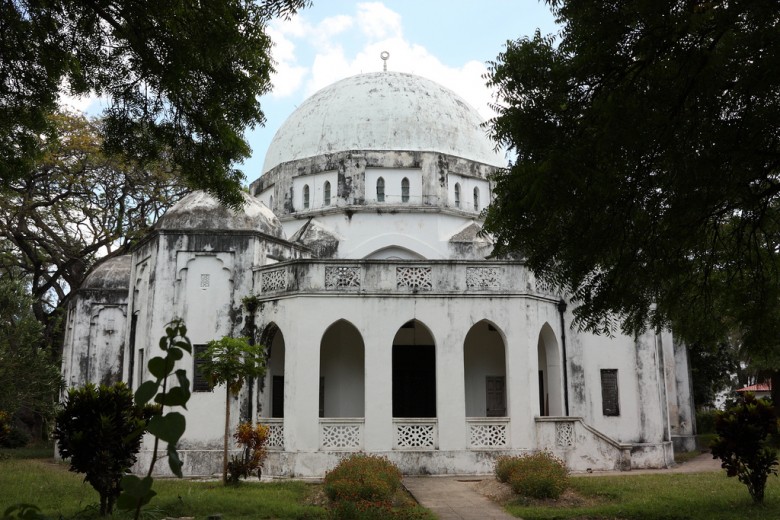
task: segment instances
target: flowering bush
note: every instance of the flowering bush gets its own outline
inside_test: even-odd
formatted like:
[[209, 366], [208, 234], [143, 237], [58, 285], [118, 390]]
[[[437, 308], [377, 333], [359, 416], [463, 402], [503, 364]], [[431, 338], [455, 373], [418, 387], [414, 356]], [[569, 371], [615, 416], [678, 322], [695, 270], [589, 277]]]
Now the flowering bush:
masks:
[[548, 452], [538, 452], [538, 453], [514, 457], [500, 457], [496, 462], [495, 472], [497, 479], [503, 482], [507, 482], [511, 485], [514, 492], [520, 495], [533, 498], [558, 498], [568, 486], [568, 470], [563, 462]]
[[400, 487], [401, 481], [401, 474], [396, 466], [383, 457], [360, 454], [355, 454], [343, 460], [332, 470], [327, 473], [324, 480], [326, 496], [334, 501], [348, 501], [352, 502], [367, 501], [389, 501]]

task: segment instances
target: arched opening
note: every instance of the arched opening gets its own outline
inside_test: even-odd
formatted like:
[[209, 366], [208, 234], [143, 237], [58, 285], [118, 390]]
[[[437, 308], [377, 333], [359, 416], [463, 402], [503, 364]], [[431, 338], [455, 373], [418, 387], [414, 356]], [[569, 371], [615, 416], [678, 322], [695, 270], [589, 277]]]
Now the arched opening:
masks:
[[402, 180], [401, 184], [402, 202], [405, 203], [409, 201], [410, 186], [409, 179], [405, 177]]
[[308, 184], [306, 184], [303, 188], [303, 208], [305, 209], [309, 209], [310, 205], [310, 192]]
[[379, 249], [365, 256], [364, 258], [369, 259], [394, 260], [423, 260], [425, 257], [409, 249], [399, 246], [387, 246]]
[[350, 323], [344, 320], [339, 320], [330, 326], [324, 334], [321, 341], [319, 395], [319, 417], [364, 417], [364, 344], [360, 332]]
[[502, 335], [496, 327], [484, 320], [473, 325], [466, 336], [464, 343], [465, 405], [466, 417], [505, 417], [507, 413], [506, 367], [505, 358], [505, 343]]
[[260, 335], [259, 342], [266, 346], [267, 363], [264, 384], [260, 387], [261, 395], [259, 402], [260, 408], [257, 414], [262, 417], [279, 418], [284, 418], [284, 381], [285, 359], [285, 341], [282, 333], [276, 324], [270, 323]]
[[459, 183], [456, 183], [454, 187], [454, 201], [455, 207], [460, 208], [461, 204], [460, 200], [461, 196], [461, 188]]
[[479, 211], [480, 209], [479, 192], [479, 188], [475, 187], [473, 191], [473, 206], [475, 211]]
[[383, 178], [379, 177], [376, 184], [376, 194], [378, 202], [385, 202], [385, 182]]
[[324, 205], [328, 207], [331, 203], [331, 185], [329, 181], [325, 181], [323, 189], [323, 193]]
[[269, 209], [273, 209], [273, 206], [274, 198], [272, 194], [269, 199]]
[[539, 416], [563, 416], [562, 381], [562, 370], [558, 342], [552, 329], [549, 324], [545, 323], [540, 332], [538, 340], [538, 374], [539, 396]]
[[425, 418], [436, 417], [436, 375], [435, 346], [432, 334], [422, 323], [416, 320], [411, 320], [403, 325], [396, 334], [393, 341], [392, 364], [392, 384], [393, 418]]

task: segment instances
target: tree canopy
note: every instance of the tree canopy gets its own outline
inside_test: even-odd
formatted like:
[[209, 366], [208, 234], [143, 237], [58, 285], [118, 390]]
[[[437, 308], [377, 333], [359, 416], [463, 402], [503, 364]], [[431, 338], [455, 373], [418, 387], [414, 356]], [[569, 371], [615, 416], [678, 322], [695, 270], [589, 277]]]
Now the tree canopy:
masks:
[[517, 156], [495, 179], [495, 200], [488, 211], [485, 228], [496, 236], [498, 254], [520, 254], [542, 282], [567, 292], [577, 304], [574, 321], [585, 330], [608, 334], [619, 328], [628, 333], [672, 325], [684, 339], [712, 344], [734, 332], [751, 351], [751, 361], [778, 365], [777, 348], [780, 326], [780, 77], [780, 11], [774, 3], [757, 0], [587, 2], [548, 1], [562, 28], [558, 37], [539, 35], [508, 42], [505, 50], [489, 65], [488, 82], [497, 89], [496, 116], [488, 125], [493, 138]]
[[103, 147], [110, 153], [120, 152], [140, 162], [168, 160], [193, 187], [209, 190], [226, 203], [240, 205], [240, 182], [243, 176], [234, 164], [249, 155], [250, 149], [242, 134], [246, 128], [265, 122], [258, 98], [270, 90], [271, 43], [264, 26], [274, 16], [288, 16], [310, 3], [306, 0], [203, 0], [199, 2], [127, 2], [115, 0], [9, 0], [0, 4], [0, 180], [17, 179], [33, 168], [39, 157], [39, 137], [57, 133], [48, 115], [56, 111], [60, 94], [76, 96], [90, 94], [106, 98], [108, 105], [103, 115]]
[[143, 167], [136, 162], [119, 155], [104, 154], [101, 150], [100, 121], [64, 113], [50, 115], [48, 124], [56, 129], [56, 138], [40, 137], [35, 141], [40, 153], [26, 174], [6, 180], [5, 189], [0, 190], [0, 273], [22, 279], [29, 284], [35, 316], [44, 327], [45, 339], [59, 351], [58, 333], [60, 322], [57, 311], [66, 305], [72, 289], [80, 287], [90, 268], [101, 258], [123, 253], [147, 232], [151, 224], [169, 207], [186, 193], [186, 188], [178, 182], [171, 164], [164, 161], [149, 162]]

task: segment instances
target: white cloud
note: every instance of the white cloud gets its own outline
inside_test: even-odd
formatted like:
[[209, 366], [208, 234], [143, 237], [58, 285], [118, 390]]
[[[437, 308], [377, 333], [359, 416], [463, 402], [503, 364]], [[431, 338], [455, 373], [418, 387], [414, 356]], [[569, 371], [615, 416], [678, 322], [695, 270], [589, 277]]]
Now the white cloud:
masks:
[[383, 39], [397, 37], [401, 37], [402, 33], [402, 29], [401, 16], [388, 8], [380, 2], [373, 2], [369, 3], [361, 3], [357, 5], [358, 12], [357, 16], [360, 28], [364, 34], [370, 39]]
[[275, 21], [268, 30], [275, 43], [273, 54], [278, 72], [273, 77], [275, 88], [272, 96], [279, 98], [295, 95], [304, 83], [305, 87], [300, 93], [305, 97], [326, 86], [351, 75], [382, 70], [381, 52], [389, 51], [388, 70], [413, 73], [435, 81], [453, 90], [479, 111], [486, 120], [494, 115], [487, 104], [493, 99], [482, 77], [487, 70], [485, 65], [476, 61], [470, 61], [456, 67], [448, 66], [422, 46], [404, 38], [402, 16], [380, 2], [357, 3], [355, 15], [340, 14], [328, 17], [315, 24], [306, 21], [306, 10], [287, 21]]
[[295, 49], [295, 44], [287, 36], [302, 35], [306, 33], [306, 26], [296, 17], [283, 24], [275, 24], [268, 27], [267, 31], [273, 42], [271, 54], [275, 62], [274, 68], [276, 72], [271, 75], [272, 89], [271, 96], [275, 98], [281, 98], [293, 95], [299, 89], [308, 70], [306, 67], [297, 64]]

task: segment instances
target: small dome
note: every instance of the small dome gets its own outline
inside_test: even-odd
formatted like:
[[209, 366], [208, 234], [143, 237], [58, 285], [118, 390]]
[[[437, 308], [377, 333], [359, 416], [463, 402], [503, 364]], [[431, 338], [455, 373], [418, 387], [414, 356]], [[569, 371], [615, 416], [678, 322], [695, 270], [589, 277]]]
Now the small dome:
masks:
[[116, 257], [110, 258], [102, 262], [93, 269], [87, 276], [82, 283], [81, 288], [86, 289], [120, 290], [129, 288], [129, 283], [131, 267], [131, 255], [122, 255]]
[[319, 91], [306, 100], [284, 123], [273, 138], [266, 155], [263, 173], [285, 162], [326, 154], [355, 150], [368, 151], [423, 151], [443, 153], [493, 166], [503, 167], [507, 162], [496, 151], [481, 125], [483, 121], [478, 112], [452, 91], [432, 81], [410, 74], [394, 72], [379, 72], [354, 76], [337, 82]]
[[203, 191], [194, 191], [183, 198], [167, 211], [158, 221], [156, 225], [157, 229], [178, 230], [187, 230], [191, 229], [202, 230], [253, 231], [257, 231], [280, 238], [284, 238], [284, 233], [280, 222], [273, 212], [257, 199], [243, 192], [244, 206], [238, 210], [234, 210], [223, 205], [214, 197]]

